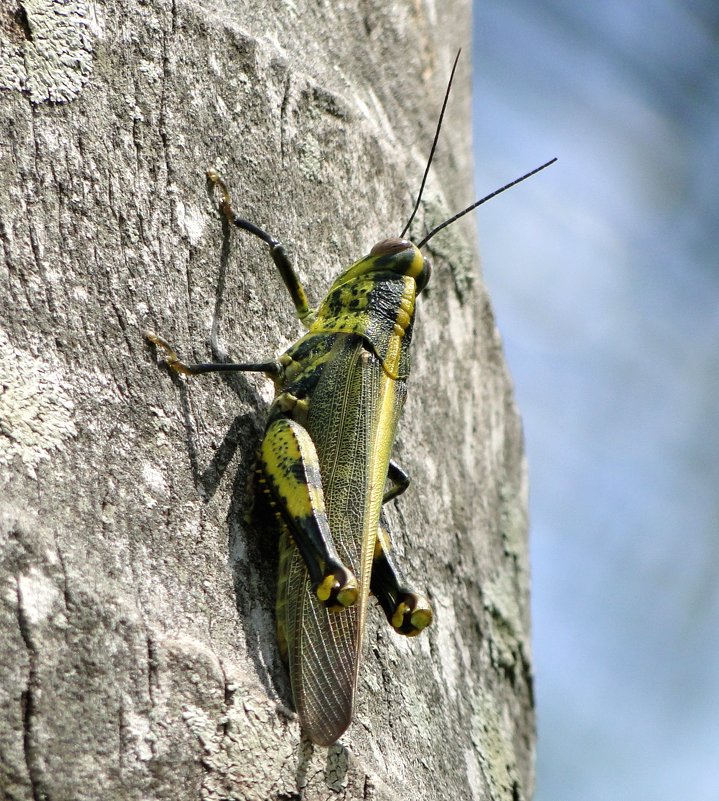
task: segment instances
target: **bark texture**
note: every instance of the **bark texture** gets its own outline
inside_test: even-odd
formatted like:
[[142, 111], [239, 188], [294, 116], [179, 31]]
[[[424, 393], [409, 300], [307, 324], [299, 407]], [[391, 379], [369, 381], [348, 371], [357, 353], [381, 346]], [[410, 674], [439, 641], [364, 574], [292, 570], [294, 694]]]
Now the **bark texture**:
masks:
[[[228, 179], [243, 213], [284, 240], [316, 303], [338, 271], [405, 223], [417, 190], [454, 52], [470, 38], [470, 8], [466, 0], [295, 0], [105, 0], [5, 0], [0, 9], [0, 577], [0, 796], [11, 800], [168, 799], [528, 799], [532, 792], [534, 727], [529, 644], [526, 493], [521, 430], [491, 310], [477, 268], [471, 222], [458, 224], [431, 242], [435, 273], [418, 310], [410, 394], [394, 455], [413, 475], [413, 486], [388, 511], [408, 574], [432, 598], [437, 619], [427, 634], [409, 641], [394, 635], [374, 605], [369, 618], [355, 721], [340, 745], [321, 750], [302, 740], [275, 643], [273, 543], [246, 520], [252, 501], [246, 489], [272, 390], [261, 376], [173, 380], [143, 340], [144, 327], [163, 333], [189, 359], [208, 360], [211, 332], [237, 361], [271, 358], [301, 333], [281, 282], [260, 242], [224, 229], [203, 174], [212, 165]], [[465, 49], [436, 162], [415, 229], [417, 233], [472, 200], [469, 118], [469, 53]]]

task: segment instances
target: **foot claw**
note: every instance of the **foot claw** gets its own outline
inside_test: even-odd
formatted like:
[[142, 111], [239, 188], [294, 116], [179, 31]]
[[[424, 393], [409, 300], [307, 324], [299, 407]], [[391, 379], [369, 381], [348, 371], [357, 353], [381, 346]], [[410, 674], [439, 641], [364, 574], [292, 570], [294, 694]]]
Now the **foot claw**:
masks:
[[352, 573], [344, 568], [338, 567], [329, 572], [315, 590], [318, 600], [331, 611], [340, 611], [355, 604], [359, 595], [359, 588], [357, 580]]
[[398, 603], [390, 622], [393, 627], [397, 632], [406, 636], [416, 636], [432, 622], [433, 616], [432, 610], [428, 600], [423, 596], [413, 593], [406, 593]]

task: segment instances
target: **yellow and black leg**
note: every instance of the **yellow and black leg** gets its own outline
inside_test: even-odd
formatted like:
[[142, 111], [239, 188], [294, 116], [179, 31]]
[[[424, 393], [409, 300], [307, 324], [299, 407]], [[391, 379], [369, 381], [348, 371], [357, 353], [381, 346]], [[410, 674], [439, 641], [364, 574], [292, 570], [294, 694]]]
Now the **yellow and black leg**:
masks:
[[218, 173], [214, 170], [208, 170], [206, 174], [209, 181], [220, 189], [222, 196], [220, 207], [224, 215], [231, 224], [256, 236], [268, 245], [271, 256], [289, 292], [299, 318], [308, 328], [313, 318], [313, 311], [309, 308], [306, 293], [283, 245], [272, 236], [256, 225], [240, 217], [234, 210], [229, 189]]
[[158, 335], [150, 331], [145, 331], [145, 338], [150, 342], [163, 351], [165, 362], [170, 369], [178, 374], [195, 375], [213, 372], [262, 372], [271, 377], [278, 375], [282, 370], [281, 364], [275, 360], [261, 363], [202, 363], [188, 364], [182, 361], [168, 342]]
[[408, 473], [397, 464], [394, 460], [390, 460], [388, 468], [388, 480], [394, 485], [384, 494], [382, 503], [384, 504], [396, 498], [407, 490], [410, 484], [410, 477]]
[[391, 537], [383, 512], [380, 516], [380, 521], [372, 568], [370, 588], [380, 604], [390, 624], [398, 633], [408, 636], [416, 636], [432, 622], [432, 610], [427, 598], [408, 587], [406, 580], [393, 555]]
[[328, 522], [317, 454], [314, 444], [305, 428], [294, 420], [279, 416], [268, 425], [260, 450], [260, 459], [265, 481], [273, 501], [291, 533], [307, 567], [316, 597], [329, 610], [338, 611], [354, 604], [359, 594], [358, 583], [353, 573], [342, 564], [335, 547]]

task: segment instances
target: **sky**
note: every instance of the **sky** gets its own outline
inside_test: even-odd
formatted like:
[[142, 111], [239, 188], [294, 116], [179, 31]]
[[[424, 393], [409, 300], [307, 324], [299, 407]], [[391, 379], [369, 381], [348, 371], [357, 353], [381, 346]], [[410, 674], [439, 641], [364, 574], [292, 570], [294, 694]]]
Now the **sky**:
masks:
[[537, 801], [718, 801], [719, 787], [719, 193], [719, 5], [716, 0], [577, 3], [568, 0], [476, 0], [474, 7], [473, 81], [476, 193], [479, 197], [556, 155], [556, 165], [479, 209], [477, 218], [484, 279], [491, 295], [523, 418], [530, 472], [533, 644], [538, 714]]

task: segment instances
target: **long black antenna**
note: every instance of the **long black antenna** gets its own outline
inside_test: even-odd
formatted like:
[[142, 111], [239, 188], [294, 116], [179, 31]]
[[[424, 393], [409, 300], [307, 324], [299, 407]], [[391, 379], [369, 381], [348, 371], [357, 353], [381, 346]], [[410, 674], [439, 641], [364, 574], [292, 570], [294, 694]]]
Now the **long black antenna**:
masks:
[[433, 229], [427, 235], [417, 246], [420, 249], [438, 232], [451, 224], [482, 204], [539, 172], [557, 161], [556, 157], [549, 161], [498, 189], [459, 212], [454, 215]]
[[413, 210], [408, 220], [399, 237], [403, 238], [415, 216], [420, 204], [423, 192], [438, 140], [451, 87], [456, 68], [461, 52], [460, 47], [455, 58], [446, 90], [443, 103], [436, 128], [434, 139], [421, 184], [418, 196]]

